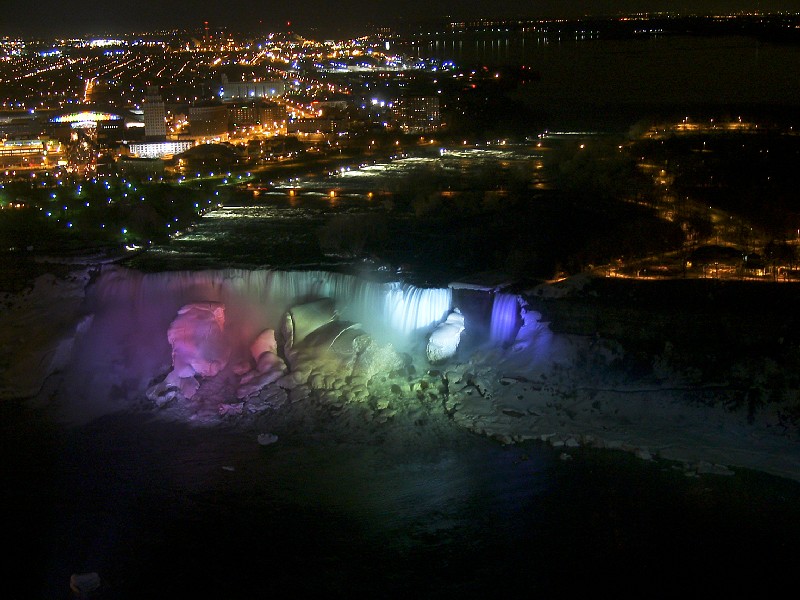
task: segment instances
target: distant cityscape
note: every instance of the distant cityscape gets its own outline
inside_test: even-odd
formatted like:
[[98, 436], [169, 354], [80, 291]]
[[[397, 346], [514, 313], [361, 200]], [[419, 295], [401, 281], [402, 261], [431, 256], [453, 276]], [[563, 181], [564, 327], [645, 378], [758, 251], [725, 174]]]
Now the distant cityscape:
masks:
[[[283, 175], [368, 160], [391, 159], [417, 147], [539, 142], [555, 138], [534, 127], [509, 126], [510, 135], [495, 135], [487, 122], [516, 117], [506, 107], [505, 92], [540, 78], [534, 65], [508, 65], [449, 60], [427, 51], [436, 35], [522, 32], [536, 35], [541, 44], [591, 40], [645, 39], [674, 35], [715, 36], [745, 35], [774, 44], [800, 44], [800, 14], [707, 16], [653, 15], [577, 20], [440, 22], [401, 33], [387, 26], [350, 40], [313, 40], [291, 30], [246, 35], [220, 29], [205, 21], [196, 30], [50, 40], [0, 39], [0, 209], [38, 214], [5, 243], [4, 252], [32, 249], [50, 229], [80, 231], [78, 246], [97, 241], [134, 247], [180, 233], [234, 190], [246, 189], [257, 173]], [[681, 121], [663, 123], [639, 134], [642, 140], [660, 139], [667, 130], [675, 135], [770, 131], [793, 136], [792, 124], [759, 123], [739, 115], [716, 120], [690, 114]], [[652, 175], [655, 186], [665, 186], [681, 174], [653, 166], [650, 156], [640, 156], [641, 170]], [[617, 275], [632, 269], [608, 267]], [[143, 216], [144, 205], [158, 217]]]

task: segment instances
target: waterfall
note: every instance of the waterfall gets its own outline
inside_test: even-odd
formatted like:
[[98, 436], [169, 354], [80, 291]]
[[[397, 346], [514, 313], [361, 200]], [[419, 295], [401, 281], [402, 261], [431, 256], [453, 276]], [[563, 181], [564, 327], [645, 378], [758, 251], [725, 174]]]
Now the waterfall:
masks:
[[429, 329], [447, 317], [452, 301], [452, 292], [449, 288], [437, 289], [420, 288], [406, 284], [393, 283], [389, 285], [385, 298], [384, 314], [392, 331], [407, 335], [425, 329]]
[[452, 300], [450, 288], [422, 288], [407, 284], [370, 282], [351, 275], [322, 271], [285, 271], [233, 269], [193, 272], [167, 272], [144, 274], [118, 267], [112, 267], [104, 271], [95, 284], [93, 297], [96, 312], [108, 312], [117, 309], [125, 314], [125, 320], [144, 329], [166, 329], [180, 307], [191, 302], [211, 301], [225, 303], [228, 322], [249, 334], [255, 335], [264, 328], [276, 328], [282, 315], [292, 306], [322, 297], [332, 298], [341, 319], [357, 322], [380, 342], [390, 341], [401, 345], [409, 341], [413, 335], [432, 328], [447, 316]]
[[503, 344], [514, 340], [520, 324], [519, 319], [519, 307], [518, 296], [513, 294], [503, 294], [499, 293], [494, 296], [490, 327], [490, 338], [493, 343], [499, 344]]
[[67, 368], [67, 384], [76, 396], [96, 399], [99, 405], [112, 396], [135, 397], [152, 384], [153, 377], [168, 371], [172, 363], [167, 331], [182, 305], [200, 302], [219, 302], [225, 305], [225, 335], [233, 349], [232, 362], [249, 357], [249, 345], [265, 329], [278, 329], [283, 315], [292, 306], [324, 297], [333, 299], [339, 319], [357, 323], [380, 344], [390, 342], [403, 352], [409, 350], [421, 335], [426, 334], [447, 316], [451, 302], [451, 289], [426, 289], [407, 284], [370, 282], [351, 275], [321, 271], [285, 271], [228, 269], [222, 270], [143, 273], [115, 265], [105, 266], [98, 277], [87, 290], [86, 312], [90, 316], [87, 329], [76, 341]]

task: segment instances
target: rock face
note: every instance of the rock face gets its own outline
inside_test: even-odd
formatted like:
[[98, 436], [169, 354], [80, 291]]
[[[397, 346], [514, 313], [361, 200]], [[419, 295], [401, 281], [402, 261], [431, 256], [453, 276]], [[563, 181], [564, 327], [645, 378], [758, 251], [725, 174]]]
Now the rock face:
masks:
[[456, 309], [450, 313], [445, 321], [436, 327], [429, 337], [426, 349], [426, 354], [429, 361], [435, 363], [453, 357], [459, 344], [461, 335], [465, 328], [464, 317], [460, 310]]
[[69, 585], [71, 590], [77, 598], [89, 598], [94, 597], [95, 593], [100, 591], [101, 583], [99, 575], [94, 571], [89, 573], [77, 573], [71, 575]]
[[[325, 298], [289, 308], [281, 320], [278, 338], [274, 329], [266, 329], [249, 342], [249, 355], [228, 366], [231, 355], [240, 356], [240, 350], [232, 348], [224, 327], [225, 320], [224, 305], [216, 303], [197, 303], [183, 306], [169, 328], [168, 338], [172, 347], [173, 368], [164, 380], [148, 389], [148, 397], [161, 407], [177, 398], [190, 400], [199, 408], [213, 406], [218, 416], [236, 416], [279, 407], [288, 399], [294, 402], [304, 399], [313, 391], [326, 402], [337, 404], [367, 399], [370, 395], [369, 385], [375, 386], [375, 394], [385, 392], [391, 374], [403, 371], [406, 361], [390, 344], [378, 344], [359, 324], [337, 319], [332, 299]], [[239, 402], [225, 404], [224, 397], [231, 385]]]
[[292, 308], [285, 314], [281, 327], [285, 358], [290, 368], [293, 382], [320, 391], [338, 399], [346, 400], [365, 398], [368, 394], [366, 384], [379, 373], [385, 374], [404, 367], [404, 360], [390, 344], [379, 345], [362, 329], [360, 324], [336, 319], [332, 303], [328, 298]]
[[521, 311], [522, 324], [514, 340], [511, 348], [513, 352], [517, 353], [525, 351], [532, 351], [536, 357], [546, 356], [553, 337], [547, 323], [543, 322], [541, 313], [532, 309], [528, 304], [522, 306]]
[[261, 333], [251, 345], [250, 350], [255, 366], [245, 372], [241, 375], [240, 384], [237, 390], [237, 398], [242, 399], [257, 394], [265, 387], [275, 382], [285, 374], [286, 366], [284, 362], [277, 354], [277, 345], [274, 329], [267, 329]]
[[285, 314], [282, 321], [280, 330], [285, 352], [293, 346], [302, 342], [308, 335], [336, 319], [335, 305], [331, 298], [322, 298], [314, 301], [291, 307]]
[[81, 307], [85, 297], [85, 288], [91, 276], [90, 269], [79, 269], [62, 278], [49, 274], [38, 277], [31, 287], [18, 294], [0, 290], [0, 400], [32, 397], [38, 393], [49, 376], [66, 367], [73, 353], [75, 343], [91, 325], [92, 315], [82, 317]]
[[224, 304], [214, 302], [190, 303], [182, 307], [168, 329], [168, 339], [172, 349], [172, 370], [167, 377], [168, 384], [178, 387], [185, 398], [191, 398], [199, 386], [196, 376], [203, 377], [214, 377], [227, 365], [231, 352], [231, 348], [224, 334], [225, 314]]
[[266, 329], [258, 335], [250, 347], [250, 352], [252, 357], [257, 360], [265, 352], [277, 353], [277, 344], [275, 332], [273, 329]]

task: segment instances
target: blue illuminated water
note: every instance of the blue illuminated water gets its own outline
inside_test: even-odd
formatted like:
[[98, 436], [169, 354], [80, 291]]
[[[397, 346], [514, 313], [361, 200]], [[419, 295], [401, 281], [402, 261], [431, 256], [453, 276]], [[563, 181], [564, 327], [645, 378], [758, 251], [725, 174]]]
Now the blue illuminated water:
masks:
[[519, 318], [520, 309], [517, 295], [499, 293], [494, 295], [490, 324], [490, 338], [494, 343], [502, 344], [513, 341], [516, 335], [520, 325]]

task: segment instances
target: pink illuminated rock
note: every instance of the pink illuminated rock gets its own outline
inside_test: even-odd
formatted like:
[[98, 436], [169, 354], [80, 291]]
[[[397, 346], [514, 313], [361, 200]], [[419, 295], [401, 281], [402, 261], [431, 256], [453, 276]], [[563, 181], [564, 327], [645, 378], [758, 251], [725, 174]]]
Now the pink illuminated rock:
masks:
[[246, 373], [251, 370], [252, 366], [250, 361], [240, 361], [232, 367], [232, 370], [235, 375], [240, 376], [244, 375]]
[[255, 367], [241, 374], [236, 398], [242, 399], [254, 396], [267, 386], [272, 384], [285, 375], [286, 371], [286, 366], [284, 362], [277, 354], [277, 344], [274, 330], [268, 329], [260, 334], [250, 346], [250, 351], [255, 363]]
[[227, 365], [230, 354], [230, 347], [223, 335], [225, 319], [224, 314], [224, 304], [212, 302], [188, 304], [179, 310], [168, 331], [168, 339], [172, 347], [173, 370], [181, 377], [189, 377], [194, 375], [207, 376], [214, 376]]
[[282, 359], [272, 352], [265, 352], [258, 357], [256, 368], [257, 372], [263, 373], [272, 370], [279, 370], [283, 371], [285, 369], [285, 365]]
[[227, 365], [231, 352], [231, 348], [224, 334], [225, 314], [224, 304], [213, 302], [191, 303], [182, 307], [168, 329], [168, 339], [172, 349], [172, 357], [173, 371], [167, 376], [171, 384], [175, 384], [187, 398], [191, 398], [197, 390], [195, 376], [212, 377], [216, 375]]
[[276, 353], [277, 349], [277, 344], [274, 329], [267, 329], [262, 332], [250, 346], [250, 352], [253, 359], [258, 360], [260, 356], [266, 352], [272, 353]]

